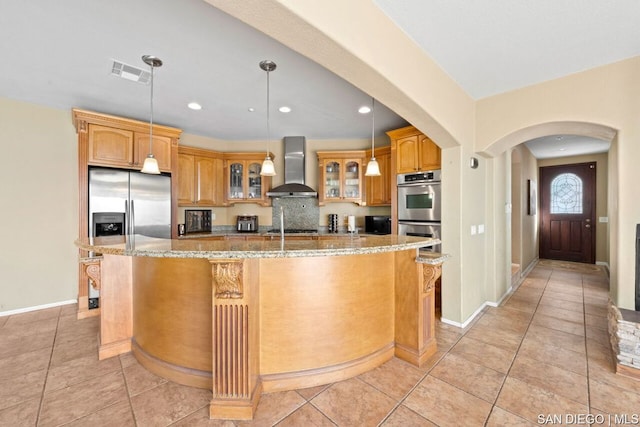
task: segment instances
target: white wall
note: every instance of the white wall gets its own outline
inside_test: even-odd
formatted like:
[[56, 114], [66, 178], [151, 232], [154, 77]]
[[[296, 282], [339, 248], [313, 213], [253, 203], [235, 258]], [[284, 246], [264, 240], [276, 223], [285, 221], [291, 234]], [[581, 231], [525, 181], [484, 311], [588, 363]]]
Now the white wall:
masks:
[[77, 183], [77, 140], [69, 111], [63, 111], [0, 98], [0, 138], [4, 152], [0, 159], [0, 198], [2, 205], [0, 212], [0, 223], [2, 227], [0, 250], [0, 313], [35, 306], [68, 302], [77, 298], [77, 280], [78, 252], [74, 245], [77, 233], [78, 190]]

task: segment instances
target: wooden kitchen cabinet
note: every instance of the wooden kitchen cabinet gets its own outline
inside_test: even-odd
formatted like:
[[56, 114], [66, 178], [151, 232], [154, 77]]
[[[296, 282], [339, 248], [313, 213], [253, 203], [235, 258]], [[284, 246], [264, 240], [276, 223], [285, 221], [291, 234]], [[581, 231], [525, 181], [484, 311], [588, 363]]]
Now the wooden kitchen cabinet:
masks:
[[429, 137], [423, 134], [413, 126], [409, 126], [387, 132], [391, 140], [391, 149], [395, 154], [395, 161], [396, 169], [393, 174], [410, 173], [410, 172], [432, 170], [441, 168], [441, 150]]
[[[381, 176], [367, 176], [365, 182], [366, 201], [368, 206], [391, 206], [391, 187], [392, 183], [391, 162], [391, 148], [388, 146], [375, 149], [375, 156], [380, 168]], [[371, 150], [367, 150], [365, 160], [368, 162], [371, 157]], [[366, 174], [366, 165], [365, 172]]]
[[[135, 169], [142, 168], [143, 163], [149, 152], [149, 137], [148, 133], [113, 127], [94, 124], [89, 124], [88, 137], [88, 164], [129, 169]], [[171, 172], [172, 138], [154, 134], [152, 151], [158, 162], [160, 170], [164, 172]]]
[[180, 147], [178, 155], [178, 202], [179, 206], [224, 206], [223, 188], [224, 182], [222, 177], [223, 173], [223, 165], [222, 154], [218, 152], [188, 147]]
[[317, 153], [319, 165], [319, 204], [322, 205], [326, 203], [337, 202], [351, 202], [361, 205], [365, 203], [363, 192], [363, 167], [365, 155], [365, 151], [328, 151], [324, 152], [318, 151]]
[[[231, 205], [240, 202], [256, 203], [262, 206], [271, 206], [271, 200], [266, 195], [271, 183], [271, 177], [260, 175], [262, 164], [266, 154], [262, 152], [260, 153], [224, 153], [225, 205]], [[274, 158], [273, 154], [270, 154], [271, 158]]]

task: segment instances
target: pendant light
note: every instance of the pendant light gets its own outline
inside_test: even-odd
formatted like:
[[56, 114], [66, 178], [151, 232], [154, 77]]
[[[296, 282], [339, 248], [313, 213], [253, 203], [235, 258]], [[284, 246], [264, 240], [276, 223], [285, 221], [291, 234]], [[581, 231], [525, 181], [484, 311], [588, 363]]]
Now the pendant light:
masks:
[[379, 165], [375, 157], [374, 134], [375, 136], [375, 109], [374, 111], [375, 104], [375, 100], [372, 96], [372, 106], [371, 110], [372, 116], [372, 134], [371, 141], [372, 145], [371, 152], [371, 158], [368, 163], [366, 169], [365, 176], [380, 176], [381, 174], [380, 170]]
[[276, 174], [274, 165], [269, 153], [270, 135], [270, 119], [269, 106], [270, 102], [269, 94], [270, 96], [269, 87], [269, 73], [276, 69], [276, 65], [273, 61], [269, 60], [264, 60], [259, 63], [260, 68], [267, 73], [267, 96], [266, 100], [267, 136], [267, 147], [266, 156], [262, 164], [260, 175], [267, 176], [275, 176]]
[[141, 57], [143, 61], [150, 66], [151, 73], [150, 86], [151, 87], [150, 94], [150, 120], [149, 143], [149, 152], [143, 163], [142, 173], [151, 174], [160, 174], [160, 172], [157, 160], [152, 153], [153, 135], [153, 96], [154, 74], [154, 68], [162, 66], [162, 61], [157, 57], [150, 55], [145, 55]]

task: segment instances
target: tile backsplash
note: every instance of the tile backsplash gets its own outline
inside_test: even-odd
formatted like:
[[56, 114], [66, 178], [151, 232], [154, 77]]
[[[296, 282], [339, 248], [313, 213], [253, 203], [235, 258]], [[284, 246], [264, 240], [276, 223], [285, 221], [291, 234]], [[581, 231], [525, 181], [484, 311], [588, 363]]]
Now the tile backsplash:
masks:
[[295, 229], [316, 230], [319, 226], [319, 208], [318, 199], [313, 197], [296, 197], [292, 198], [272, 198], [272, 225], [274, 229], [280, 229], [280, 208], [284, 208], [284, 226], [285, 230], [290, 229]]

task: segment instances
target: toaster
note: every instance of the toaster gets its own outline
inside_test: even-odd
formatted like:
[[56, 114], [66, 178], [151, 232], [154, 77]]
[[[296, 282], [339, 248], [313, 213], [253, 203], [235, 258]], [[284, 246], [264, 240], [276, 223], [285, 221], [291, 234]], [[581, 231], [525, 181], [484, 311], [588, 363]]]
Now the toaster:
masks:
[[258, 216], [254, 215], [239, 215], [237, 217], [236, 228], [238, 232], [258, 232]]

